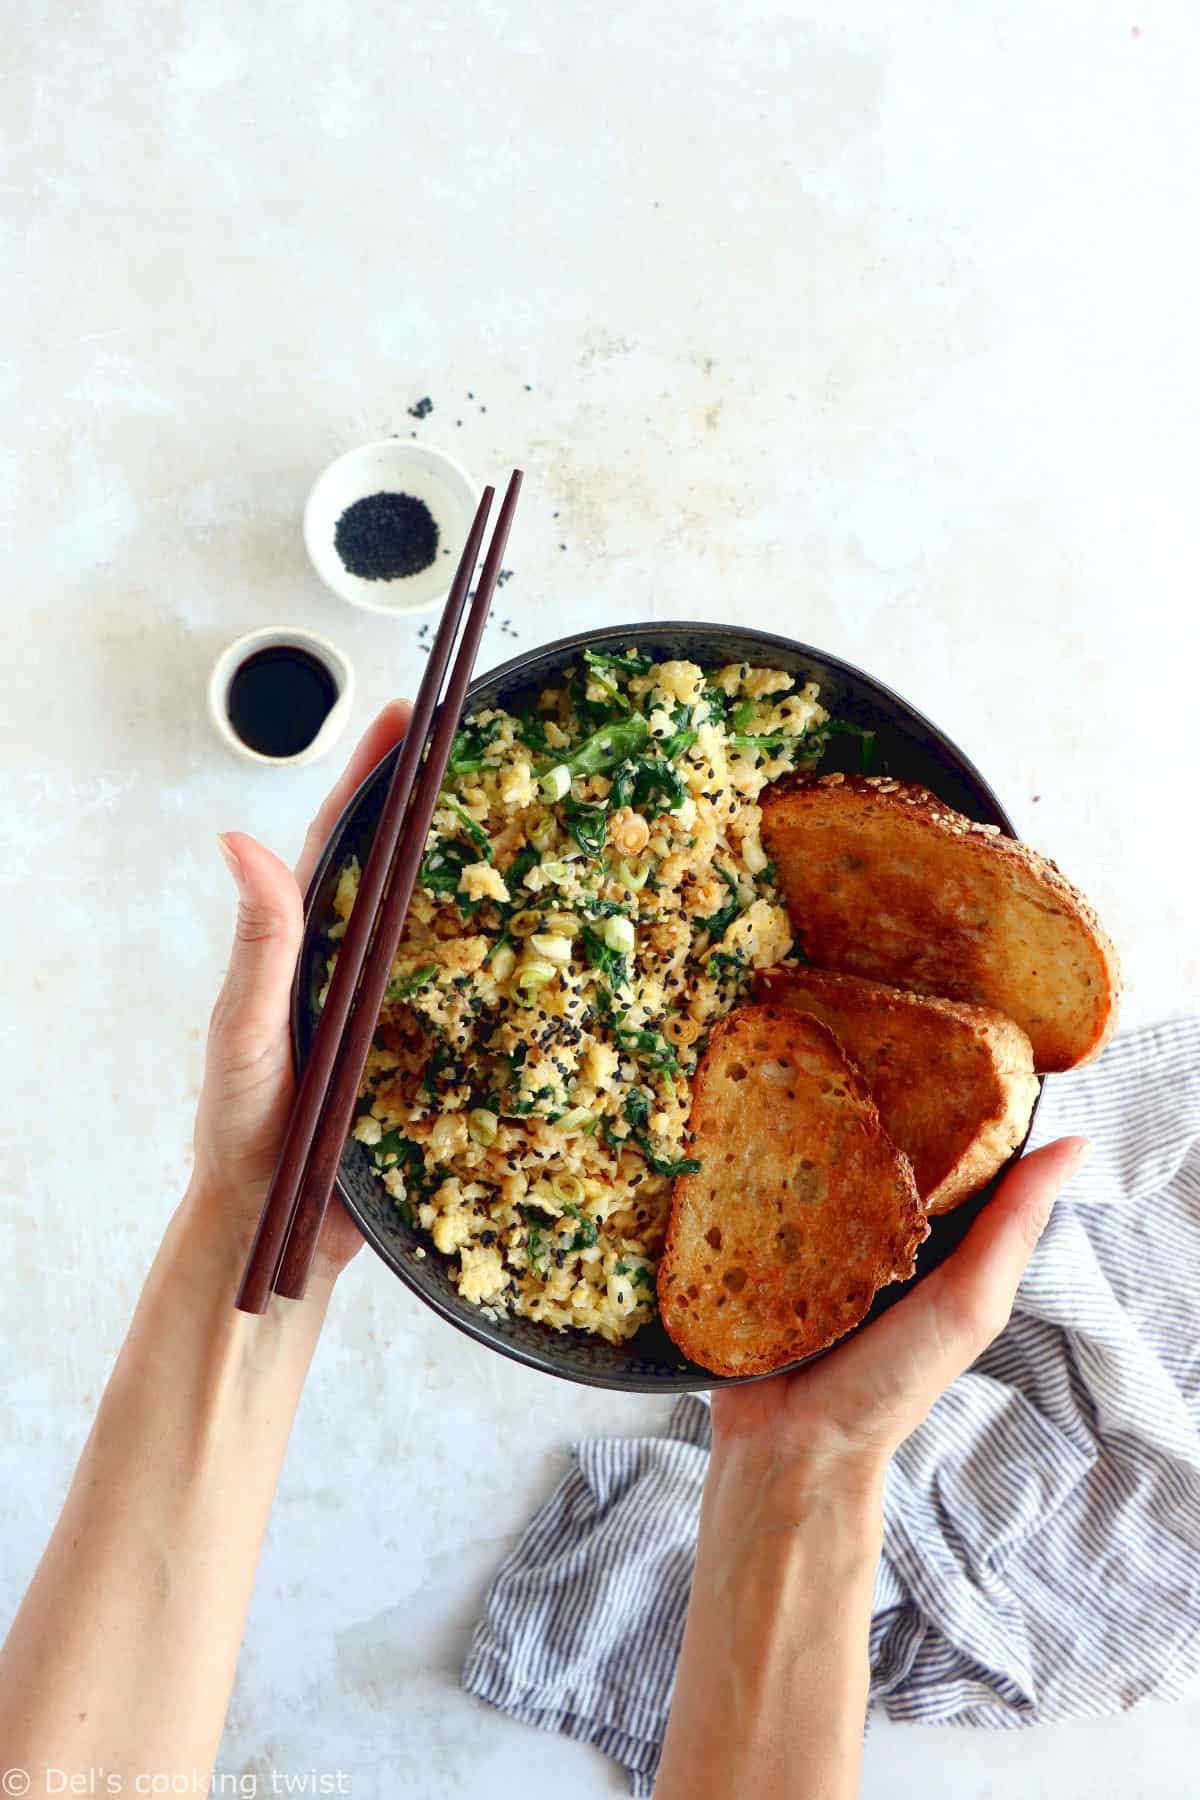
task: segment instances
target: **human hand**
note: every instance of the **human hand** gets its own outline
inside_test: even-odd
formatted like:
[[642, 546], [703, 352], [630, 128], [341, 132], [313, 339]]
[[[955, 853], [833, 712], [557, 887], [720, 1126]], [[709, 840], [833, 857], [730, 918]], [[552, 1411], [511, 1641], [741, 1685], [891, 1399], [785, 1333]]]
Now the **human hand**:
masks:
[[714, 1392], [712, 1403], [714, 1451], [765, 1455], [786, 1486], [796, 1477], [804, 1484], [816, 1475], [822, 1484], [878, 1486], [888, 1458], [927, 1414], [936, 1400], [1002, 1330], [1010, 1315], [1016, 1290], [1058, 1195], [1091, 1149], [1085, 1138], [1064, 1138], [1024, 1158], [1008, 1173], [956, 1252], [863, 1332], [795, 1373]]
[[[345, 770], [311, 823], [294, 874], [271, 852], [244, 833], [226, 833], [218, 841], [237, 885], [239, 900], [234, 942], [226, 977], [211, 1017], [204, 1075], [195, 1128], [195, 1166], [189, 1190], [189, 1205], [208, 1216], [241, 1265], [247, 1254], [279, 1152], [295, 1089], [289, 1023], [290, 990], [303, 929], [303, 893], [333, 826], [355, 789], [406, 731], [411, 708], [398, 701], [385, 708], [360, 740]], [[357, 1227], [341, 1206], [332, 1206], [327, 1212], [314, 1260], [314, 1273], [333, 1279], [362, 1245]]]

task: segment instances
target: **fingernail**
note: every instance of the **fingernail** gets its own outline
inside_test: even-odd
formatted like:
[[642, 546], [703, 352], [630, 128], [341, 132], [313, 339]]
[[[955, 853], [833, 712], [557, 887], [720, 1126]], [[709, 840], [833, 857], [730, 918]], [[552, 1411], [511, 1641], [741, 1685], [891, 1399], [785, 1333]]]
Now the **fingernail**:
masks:
[[240, 860], [225, 834], [219, 834], [217, 838], [218, 847], [222, 856], [231, 872], [240, 892], [243, 884], [243, 868]]
[[1070, 1168], [1070, 1175], [1076, 1173], [1091, 1157], [1094, 1147], [1092, 1141], [1085, 1138], [1077, 1143], [1074, 1156]]

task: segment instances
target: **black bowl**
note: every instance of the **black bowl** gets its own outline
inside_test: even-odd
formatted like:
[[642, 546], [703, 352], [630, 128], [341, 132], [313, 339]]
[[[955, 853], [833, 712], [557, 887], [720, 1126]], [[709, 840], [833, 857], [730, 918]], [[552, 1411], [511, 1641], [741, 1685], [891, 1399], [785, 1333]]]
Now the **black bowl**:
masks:
[[[710, 666], [745, 660], [782, 669], [820, 685], [821, 702], [834, 714], [876, 730], [873, 771], [924, 784], [952, 807], [1015, 838], [1015, 830], [991, 788], [967, 758], [944, 734], [897, 695], [862, 671], [811, 647], [749, 629], [692, 623], [627, 625], [570, 637], [518, 657], [473, 681], [466, 709], [509, 704], [520, 692], [541, 688], [588, 647], [634, 645], [662, 657], [686, 658]], [[350, 1141], [342, 1157], [336, 1190], [374, 1250], [425, 1303], [465, 1334], [527, 1366], [588, 1385], [641, 1392], [680, 1392], [710, 1389], [725, 1382], [683, 1357], [656, 1320], [623, 1345], [611, 1345], [591, 1334], [558, 1331], [524, 1318], [506, 1315], [493, 1320], [457, 1295], [446, 1261], [429, 1244], [422, 1259], [414, 1254], [424, 1235], [404, 1225], [383, 1185], [373, 1176], [365, 1147]], [[365, 863], [397, 752], [392, 752], [363, 783], [345, 809], [324, 850], [307, 894], [305, 931], [293, 993], [292, 1024], [298, 1065], [308, 1053], [318, 1013], [316, 999], [325, 978], [324, 935], [333, 918], [332, 899], [340, 868], [352, 853]], [[950, 1254], [991, 1192], [989, 1188], [945, 1217], [934, 1217], [912, 1281], [919, 1281]], [[821, 769], [857, 767], [859, 741], [850, 735], [834, 738]], [[911, 1282], [882, 1290], [865, 1324], [903, 1294]]]

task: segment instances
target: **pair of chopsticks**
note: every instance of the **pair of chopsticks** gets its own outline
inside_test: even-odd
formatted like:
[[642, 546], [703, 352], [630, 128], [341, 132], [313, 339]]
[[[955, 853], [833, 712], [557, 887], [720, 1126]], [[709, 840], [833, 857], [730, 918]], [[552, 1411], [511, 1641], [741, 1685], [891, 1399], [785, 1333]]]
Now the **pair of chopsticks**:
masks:
[[272, 1291], [286, 1298], [302, 1297], [346, 1140], [379, 1015], [498, 577], [523, 477], [519, 469], [510, 478], [442, 703], [438, 701], [469, 594], [495, 490], [484, 489], [447, 601], [338, 956], [236, 1300], [238, 1310], [264, 1313]]

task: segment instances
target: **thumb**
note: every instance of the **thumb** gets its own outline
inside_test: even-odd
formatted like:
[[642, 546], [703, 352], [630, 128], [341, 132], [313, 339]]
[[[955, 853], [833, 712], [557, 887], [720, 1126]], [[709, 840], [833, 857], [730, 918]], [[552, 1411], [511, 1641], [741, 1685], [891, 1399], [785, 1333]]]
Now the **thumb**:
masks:
[[951, 1358], [965, 1367], [998, 1335], [1008, 1321], [1019, 1283], [1045, 1227], [1058, 1194], [1085, 1160], [1092, 1147], [1086, 1138], [1069, 1136], [1024, 1157], [1007, 1174], [992, 1199], [976, 1219], [958, 1250], [923, 1283], [923, 1300], [940, 1312], [943, 1342], [949, 1346]]
[[246, 1070], [287, 1047], [289, 995], [303, 928], [303, 905], [295, 877], [277, 857], [244, 833], [226, 833], [217, 840], [238, 889], [238, 908], [234, 942], [223, 987], [214, 1010], [209, 1049], [227, 1074]]

